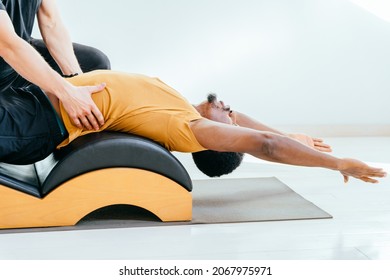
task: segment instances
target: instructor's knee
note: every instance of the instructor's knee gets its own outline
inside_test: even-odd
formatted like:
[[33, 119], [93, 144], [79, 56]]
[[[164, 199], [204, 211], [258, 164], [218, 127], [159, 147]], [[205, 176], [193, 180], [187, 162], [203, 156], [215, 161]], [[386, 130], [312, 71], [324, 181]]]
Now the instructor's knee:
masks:
[[103, 69], [110, 70], [111, 68], [111, 64], [109, 59], [106, 54], [99, 50], [96, 50], [94, 54], [95, 65], [96, 69]]

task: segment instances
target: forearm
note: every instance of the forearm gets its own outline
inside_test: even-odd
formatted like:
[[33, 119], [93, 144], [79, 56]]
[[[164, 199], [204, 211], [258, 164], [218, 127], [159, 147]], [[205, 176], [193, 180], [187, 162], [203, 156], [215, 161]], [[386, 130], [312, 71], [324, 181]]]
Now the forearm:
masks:
[[236, 122], [239, 126], [254, 129], [260, 131], [267, 132], [271, 132], [280, 135], [287, 136], [295, 140], [300, 142], [305, 145], [315, 149], [322, 152], [331, 152], [332, 150], [328, 144], [324, 143], [322, 139], [318, 138], [314, 138], [304, 134], [300, 133], [287, 134], [265, 125], [254, 119], [244, 114], [237, 112], [232, 112], [231, 115], [233, 122]]
[[74, 52], [72, 43], [68, 32], [64, 26], [58, 9], [54, 0], [43, 0], [37, 14], [38, 24], [43, 39], [50, 53], [59, 66], [64, 75], [68, 75], [82, 72]]
[[74, 53], [73, 46], [69, 34], [61, 22], [57, 22], [57, 23], [40, 27], [42, 36], [45, 43], [50, 53], [60, 68], [64, 75], [70, 75], [76, 73], [82, 73], [80, 66]]
[[286, 164], [311, 167], [321, 167], [335, 170], [339, 170], [340, 166], [340, 159], [330, 155], [318, 151], [288, 137], [272, 133], [268, 133], [257, 136], [261, 139], [248, 146], [248, 152], [254, 156], [270, 161]]
[[9, 40], [8, 44], [3, 47], [1, 55], [6, 62], [18, 73], [27, 80], [43, 89], [46, 93], [55, 95], [60, 99], [64, 98], [67, 92], [72, 85], [70, 84], [51, 68], [35, 49], [31, 47], [28, 43], [17, 37], [15, 37], [11, 40]]
[[253, 129], [261, 131], [266, 131], [275, 133], [281, 135], [285, 135], [284, 133], [279, 131], [264, 124], [242, 113], [235, 111], [233, 111], [234, 116], [235, 118], [236, 124], [242, 127], [252, 128]]

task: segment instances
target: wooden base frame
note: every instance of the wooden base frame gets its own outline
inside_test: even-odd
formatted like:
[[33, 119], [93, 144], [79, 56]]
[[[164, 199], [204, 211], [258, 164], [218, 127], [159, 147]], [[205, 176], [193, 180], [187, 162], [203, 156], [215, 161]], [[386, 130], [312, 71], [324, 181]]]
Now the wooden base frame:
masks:
[[108, 169], [96, 170], [76, 177], [62, 184], [42, 199], [31, 196], [4, 186], [0, 184], [0, 228], [23, 228], [34, 227], [67, 226], [74, 225], [89, 213], [106, 206], [124, 204], [141, 207], [153, 213], [164, 222], [175, 221], [189, 221], [192, 217], [192, 195], [185, 188], [168, 178], [150, 171], [130, 168], [106, 168]]

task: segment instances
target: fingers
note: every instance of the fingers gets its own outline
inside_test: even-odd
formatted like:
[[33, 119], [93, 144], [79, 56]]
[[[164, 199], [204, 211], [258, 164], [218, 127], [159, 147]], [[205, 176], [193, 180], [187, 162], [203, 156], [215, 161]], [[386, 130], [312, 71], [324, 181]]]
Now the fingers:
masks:
[[104, 118], [102, 114], [96, 106], [95, 106], [90, 113], [86, 114], [86, 116], [82, 116], [76, 119], [78, 120], [79, 126], [75, 121], [75, 125], [79, 127], [79, 128], [83, 128], [83, 127], [88, 130], [92, 130], [93, 129], [97, 131], [103, 124], [104, 126]]
[[317, 151], [324, 152], [332, 152], [332, 150], [331, 146], [323, 142], [323, 139], [312, 137], [307, 136], [303, 134], [292, 134], [292, 138], [299, 141], [304, 144], [317, 150]]
[[101, 84], [93, 86], [88, 86], [90, 93], [96, 93], [102, 90], [106, 87], [106, 83], [101, 83]]
[[317, 150], [323, 152], [332, 152], [332, 150], [331, 146], [323, 142], [323, 140], [318, 138], [311, 138], [313, 139], [314, 147]]
[[88, 117], [81, 117], [80, 119], [82, 124], [87, 130], [91, 130], [93, 125], [91, 125], [92, 123], [91, 121], [91, 124]]
[[[365, 182], [370, 183], [378, 183], [379, 181], [373, 178], [372, 178], [365, 176], [360, 176], [362, 177], [357, 177], [357, 179], [359, 179]], [[344, 179], [344, 183], [348, 183], [349, 179], [349, 176], [343, 175]]]
[[93, 128], [94, 130], [98, 130], [100, 126], [97, 121], [95, 115], [91, 113], [92, 114], [88, 114], [86, 118], [85, 117], [83, 123], [85, 127], [89, 130], [91, 130]]
[[[93, 122], [93, 126], [96, 130], [99, 129], [100, 126], [104, 125], [104, 118], [102, 114], [99, 109], [98, 109], [96, 105], [94, 107], [93, 105], [92, 111], [93, 115], [91, 114], [90, 116], [94, 118], [92, 118]], [[91, 122], [91, 119], [90, 120]]]
[[99, 128], [99, 126], [98, 126], [94, 116], [92, 114], [88, 114], [90, 115], [78, 117], [74, 117], [72, 120], [75, 125], [79, 128], [81, 129], [85, 128], [87, 130], [92, 130], [92, 128], [96, 130], [100, 129]]
[[81, 123], [77, 117], [76, 118], [72, 118], [71, 116], [72, 121], [77, 128], [82, 129], [83, 127], [82, 123]]
[[319, 151], [324, 152], [332, 152], [332, 150], [330, 146], [319, 146], [315, 145], [314, 148]]
[[387, 174], [383, 169], [379, 168], [375, 168], [369, 167], [368, 170], [358, 172], [358, 174], [348, 173], [348, 175], [344, 174], [343, 173], [344, 181], [346, 184], [349, 180], [349, 176], [351, 176], [357, 179], [361, 180], [365, 182], [372, 183], [376, 183], [380, 182], [376, 179], [374, 178], [382, 178], [387, 176]]
[[361, 176], [364, 177], [378, 177], [383, 178], [381, 177], [386, 177], [387, 173], [386, 172], [383, 168], [378, 167], [374, 167], [367, 165], [368, 164], [362, 162], [364, 169], [360, 170]]
[[362, 177], [359, 178], [359, 179], [365, 182], [372, 183], [378, 183], [378, 180], [368, 177], [364, 176]]
[[[101, 127], [100, 126], [104, 125], [104, 118], [102, 114], [95, 104], [94, 102], [91, 109], [91, 111], [87, 114], [86, 118], [83, 118], [82, 121], [84, 125], [87, 129], [92, 129], [97, 130]], [[106, 85], [105, 83], [101, 83], [101, 84], [94, 86], [90, 86], [89, 89], [91, 94], [99, 92], [104, 89]]]
[[[93, 130], [91, 129], [98, 130], [103, 124], [104, 126], [104, 118], [102, 114], [94, 102], [91, 100], [90, 104], [88, 109], [79, 114], [76, 121], [75, 120], [75, 125], [80, 128], [85, 128], [88, 130]], [[93, 86], [87, 86], [85, 87], [87, 90], [89, 94], [91, 94], [96, 93], [101, 91], [105, 88], [106, 84], [105, 83], [101, 83], [101, 84]]]

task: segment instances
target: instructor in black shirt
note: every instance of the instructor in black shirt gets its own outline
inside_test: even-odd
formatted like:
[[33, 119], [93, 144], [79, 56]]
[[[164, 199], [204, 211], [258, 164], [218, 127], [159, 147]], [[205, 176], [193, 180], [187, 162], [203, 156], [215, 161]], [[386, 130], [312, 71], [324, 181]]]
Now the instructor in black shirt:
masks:
[[[91, 129], [98, 129], [104, 122], [103, 116], [94, 103], [91, 97], [93, 93], [100, 91], [105, 86], [103, 82], [99, 85], [80, 87], [72, 86], [65, 78], [96, 69], [110, 69], [110, 62], [105, 55], [97, 49], [77, 44], [72, 44], [69, 35], [62, 22], [54, 0], [0, 0], [0, 161], [14, 163], [28, 163], [40, 159], [49, 153], [61, 138], [58, 129], [54, 123], [47, 123], [47, 119], [54, 119], [46, 115], [54, 112], [47, 101], [54, 96], [58, 97], [64, 105], [67, 112], [76, 126]], [[43, 40], [30, 38], [36, 16]], [[41, 155], [29, 157], [28, 154], [36, 155], [39, 150]]]

